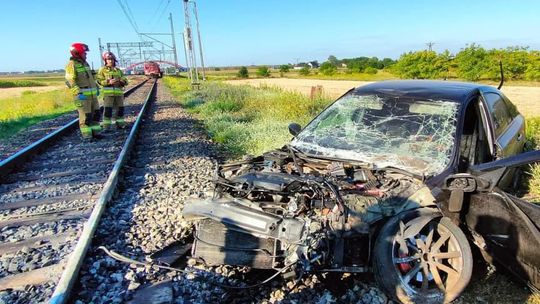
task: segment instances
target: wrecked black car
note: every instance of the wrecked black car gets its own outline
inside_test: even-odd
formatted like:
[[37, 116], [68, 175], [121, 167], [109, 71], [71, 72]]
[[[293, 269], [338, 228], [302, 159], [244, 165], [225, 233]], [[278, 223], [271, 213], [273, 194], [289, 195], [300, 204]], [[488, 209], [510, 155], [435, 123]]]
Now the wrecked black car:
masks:
[[[539, 288], [538, 271], [540, 265], [538, 221], [540, 214], [538, 206], [520, 201], [502, 190], [518, 184], [515, 166], [540, 161], [538, 151], [521, 156], [524, 140], [524, 119], [501, 92], [491, 87], [465, 83], [440, 81], [385, 81], [350, 90], [322, 112], [303, 129], [295, 123], [288, 128], [295, 138], [284, 148], [218, 167], [213, 198], [193, 200], [184, 206], [183, 217], [197, 221], [192, 255], [208, 265], [228, 264], [295, 272], [300, 275], [306, 272], [343, 272], [356, 273], [373, 272], [378, 283], [391, 298], [404, 302], [448, 302], [456, 298], [468, 284], [474, 266], [470, 244], [478, 246], [488, 258], [517, 261], [517, 274]], [[504, 252], [513, 243], [513, 257]], [[503, 222], [515, 224], [511, 230], [504, 226]]]

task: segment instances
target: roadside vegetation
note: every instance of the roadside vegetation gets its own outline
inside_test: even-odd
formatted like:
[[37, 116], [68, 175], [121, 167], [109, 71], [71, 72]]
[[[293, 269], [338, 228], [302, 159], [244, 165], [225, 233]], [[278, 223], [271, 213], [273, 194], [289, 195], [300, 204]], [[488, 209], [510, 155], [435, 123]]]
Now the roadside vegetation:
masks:
[[288, 124], [293, 121], [304, 125], [329, 104], [330, 99], [319, 96], [313, 100], [299, 93], [286, 92], [274, 87], [255, 88], [250, 86], [236, 86], [228, 85], [217, 82], [206, 82], [201, 89], [191, 91], [188, 80], [172, 77], [164, 77], [165, 84], [171, 89], [172, 94], [182, 101], [185, 108], [202, 120], [207, 130], [214, 141], [221, 144], [234, 157], [240, 157], [246, 154], [258, 154], [282, 146], [292, 138], [288, 131]]
[[75, 108], [71, 97], [66, 90], [56, 90], [47, 92], [39, 93], [31, 91], [24, 91], [21, 97], [0, 99], [0, 103], [3, 107], [0, 107], [0, 139], [4, 139], [12, 136], [21, 130], [41, 121], [53, 118], [60, 115], [74, 110]]
[[[529, 201], [532, 201], [540, 204], [540, 164], [530, 166], [528, 172], [526, 169], [525, 174], [529, 176], [528, 183], [528, 194], [525, 198]], [[526, 140], [527, 138], [526, 146], [526, 150], [540, 150], [540, 117], [534, 117], [526, 120]], [[539, 304], [540, 302], [540, 296], [539, 298]]]

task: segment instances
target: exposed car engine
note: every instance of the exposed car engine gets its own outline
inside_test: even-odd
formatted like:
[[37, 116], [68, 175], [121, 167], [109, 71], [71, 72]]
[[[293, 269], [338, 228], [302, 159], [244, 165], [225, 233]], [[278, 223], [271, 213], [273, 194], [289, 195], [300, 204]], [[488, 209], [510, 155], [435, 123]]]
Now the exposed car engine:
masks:
[[225, 264], [250, 266], [256, 268], [280, 268], [297, 263], [305, 271], [333, 271], [368, 272], [372, 242], [377, 221], [405, 210], [435, 204], [430, 191], [419, 178], [398, 169], [384, 168], [374, 168], [364, 164], [309, 158], [285, 148], [267, 153], [262, 156], [220, 166], [215, 182], [216, 187], [213, 199], [192, 201], [184, 207], [184, 217], [204, 219], [198, 222], [192, 254], [209, 265]]

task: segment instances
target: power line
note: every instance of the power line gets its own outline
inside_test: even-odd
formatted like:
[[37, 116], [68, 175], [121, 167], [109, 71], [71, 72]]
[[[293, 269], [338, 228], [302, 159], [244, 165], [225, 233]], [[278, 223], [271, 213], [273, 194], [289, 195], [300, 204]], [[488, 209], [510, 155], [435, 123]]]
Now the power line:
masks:
[[163, 16], [163, 15], [168, 7], [171, 1], [172, 0], [168, 0], [168, 1], [166, 5], [162, 11], [160, 15], [156, 21], [157, 23]]
[[125, 4], [130, 15], [132, 20], [133, 20], [134, 23], [136, 28], [137, 28], [137, 32], [138, 31], [138, 27], [136, 21], [129, 5], [129, 2], [126, 0], [124, 0]]
[[149, 21], [152, 26], [154, 23], [154, 21], [156, 17], [157, 16], [162, 4], [163, 4], [165, 0], [161, 0], [156, 9], [153, 15], [152, 16]]
[[125, 15], [132, 27], [135, 31], [136, 33], [140, 32], [138, 30], [138, 28], [135, 22], [130, 15], [121, 0], [117, 0], [117, 1], [122, 9]]

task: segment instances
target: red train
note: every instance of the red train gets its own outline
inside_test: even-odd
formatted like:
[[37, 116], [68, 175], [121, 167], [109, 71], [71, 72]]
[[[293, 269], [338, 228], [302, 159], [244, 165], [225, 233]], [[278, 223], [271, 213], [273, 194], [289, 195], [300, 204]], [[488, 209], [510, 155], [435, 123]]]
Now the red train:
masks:
[[144, 63], [144, 73], [147, 77], [152, 78], [161, 78], [162, 76], [162, 71], [161, 71], [158, 63], [152, 61], [148, 61]]

